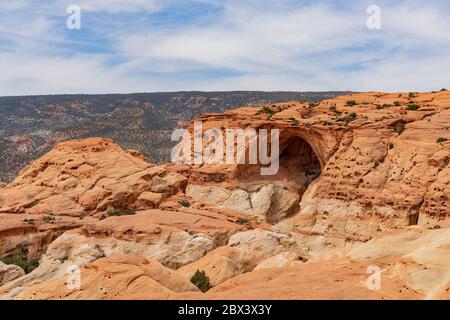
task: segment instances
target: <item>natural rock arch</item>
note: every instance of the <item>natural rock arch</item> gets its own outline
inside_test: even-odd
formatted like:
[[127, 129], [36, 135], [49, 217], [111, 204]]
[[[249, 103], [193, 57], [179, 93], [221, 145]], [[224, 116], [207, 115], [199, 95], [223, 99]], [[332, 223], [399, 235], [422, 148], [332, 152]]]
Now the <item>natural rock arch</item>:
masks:
[[316, 146], [312, 144], [301, 135], [295, 134], [282, 136], [280, 140], [280, 165], [279, 176], [296, 182], [299, 188], [299, 195], [301, 197], [311, 183], [319, 177], [322, 172], [323, 165], [323, 161], [318, 152]]
[[318, 178], [322, 170], [322, 164], [317, 154], [308, 142], [300, 136], [295, 135], [288, 138], [280, 150], [280, 171], [285, 171], [288, 176], [290, 172], [295, 176], [300, 175], [301, 182], [305, 188], [303, 191], [305, 191], [307, 186], [313, 181]]
[[311, 183], [319, 177], [325, 164], [325, 157], [320, 148], [320, 139], [313, 135], [309, 135], [302, 132], [287, 130], [282, 130], [280, 134], [279, 145], [279, 169], [277, 174], [270, 176], [261, 175], [261, 165], [242, 164], [236, 167], [235, 176], [238, 180], [245, 181], [249, 180], [254, 181], [268, 182], [266, 180], [277, 181], [289, 181], [295, 184], [289, 184], [301, 197]]

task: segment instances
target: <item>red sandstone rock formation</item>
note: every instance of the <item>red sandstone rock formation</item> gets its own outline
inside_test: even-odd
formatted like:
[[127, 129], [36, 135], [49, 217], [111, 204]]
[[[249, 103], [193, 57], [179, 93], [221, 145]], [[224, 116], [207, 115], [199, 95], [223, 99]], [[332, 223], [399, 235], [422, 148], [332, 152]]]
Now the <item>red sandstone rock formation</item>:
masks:
[[[17, 269], [14, 276], [3, 277], [0, 297], [22, 299], [187, 299], [224, 298], [298, 299], [323, 298], [377, 299], [418, 298], [447, 299], [450, 280], [449, 222], [450, 92], [418, 94], [396, 93], [370, 93], [345, 96], [315, 104], [294, 102], [258, 107], [246, 107], [228, 111], [221, 115], [205, 115], [203, 128], [252, 128], [280, 129], [280, 171], [274, 176], [259, 176], [260, 165], [172, 165], [152, 166], [136, 151], [125, 151], [108, 139], [96, 138], [60, 143], [53, 150], [24, 169], [14, 182], [0, 189], [0, 258], [18, 253], [29, 260], [40, 259], [40, 267], [25, 276]], [[188, 282], [197, 268], [206, 271], [214, 288], [204, 295]], [[367, 268], [374, 265], [382, 269], [382, 289], [373, 292], [366, 286]], [[82, 285], [80, 290], [66, 289], [67, 268], [74, 265], [81, 267]], [[101, 283], [103, 291], [92, 291]]]

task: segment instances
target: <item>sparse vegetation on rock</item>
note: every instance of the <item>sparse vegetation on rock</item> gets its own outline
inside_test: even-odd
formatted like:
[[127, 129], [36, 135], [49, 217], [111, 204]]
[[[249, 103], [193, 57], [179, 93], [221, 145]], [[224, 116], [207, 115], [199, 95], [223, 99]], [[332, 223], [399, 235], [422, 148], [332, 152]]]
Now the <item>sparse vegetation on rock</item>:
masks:
[[184, 199], [177, 202], [179, 203], [179, 204], [184, 207], [189, 207], [191, 206], [190, 202]]
[[22, 254], [18, 252], [17, 252], [11, 256], [0, 259], [0, 261], [6, 264], [7, 265], [14, 265], [18, 266], [23, 269], [26, 273], [30, 273], [39, 266], [39, 262], [35, 260], [29, 261], [23, 258]]
[[347, 106], [351, 107], [357, 105], [357, 102], [354, 100], [350, 100], [346, 101], [346, 106]]
[[191, 279], [191, 283], [192, 283], [197, 287], [203, 292], [206, 292], [212, 288], [209, 278], [204, 271], [197, 270], [196, 272]]
[[134, 215], [135, 213], [136, 212], [132, 209], [128, 208], [124, 210], [116, 209], [108, 211], [107, 214], [110, 217], [117, 216], [121, 216]]
[[354, 112], [353, 112], [348, 115], [349, 116], [341, 117], [337, 118], [336, 121], [341, 122], [345, 122], [343, 123], [347, 124], [355, 120], [357, 116], [358, 115]]
[[268, 106], [263, 106], [261, 110], [257, 112], [257, 115], [263, 114], [274, 115], [276, 112], [273, 110]]
[[49, 223], [54, 221], [55, 219], [55, 217], [50, 215], [47, 215], [42, 218], [44, 222]]
[[419, 108], [420, 110], [420, 106], [417, 104], [410, 104], [407, 106], [407, 110], [414, 111], [418, 110]]
[[296, 118], [291, 117], [289, 120], [291, 123], [291, 124], [296, 125], [298, 125], [299, 122], [298, 121]]

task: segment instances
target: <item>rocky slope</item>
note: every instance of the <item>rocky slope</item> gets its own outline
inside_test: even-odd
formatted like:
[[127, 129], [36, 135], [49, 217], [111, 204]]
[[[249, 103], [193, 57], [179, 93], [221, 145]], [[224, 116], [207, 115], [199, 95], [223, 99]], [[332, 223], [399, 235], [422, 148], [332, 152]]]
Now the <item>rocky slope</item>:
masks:
[[[150, 165], [138, 151], [125, 151], [112, 141], [104, 138], [93, 138], [60, 143], [51, 151], [25, 168], [13, 182], [0, 189], [0, 257], [10, 257], [17, 255], [28, 261], [39, 260], [39, 267], [25, 275], [13, 267], [0, 267], [0, 297], [8, 299], [207, 299], [211, 298], [232, 299], [260, 298], [265, 299], [399, 299], [448, 299], [450, 280], [449, 172], [450, 146], [450, 93], [443, 91], [432, 93], [370, 93], [339, 97], [316, 104], [292, 102], [241, 108], [218, 115], [207, 114], [197, 119], [204, 121], [204, 129], [255, 128], [280, 129], [280, 170], [275, 176], [260, 176], [261, 165]], [[196, 270], [205, 270], [213, 288], [204, 294], [189, 282]], [[381, 269], [381, 286], [375, 290], [366, 284], [374, 267]], [[80, 268], [80, 288], [72, 288], [66, 284], [74, 268]]]
[[17, 175], [20, 169], [48, 151], [58, 142], [69, 140], [100, 136], [112, 139], [126, 149], [137, 149], [155, 163], [163, 163], [170, 160], [170, 151], [173, 144], [170, 140], [170, 134], [174, 127], [185, 125], [194, 117], [207, 112], [219, 113], [240, 105], [251, 104], [255, 105], [279, 101], [300, 100], [315, 101], [335, 97], [343, 92], [272, 92], [240, 91], [238, 92], [178, 92], [94, 95], [63, 95], [0, 97], [0, 150], [0, 183], [11, 182]]

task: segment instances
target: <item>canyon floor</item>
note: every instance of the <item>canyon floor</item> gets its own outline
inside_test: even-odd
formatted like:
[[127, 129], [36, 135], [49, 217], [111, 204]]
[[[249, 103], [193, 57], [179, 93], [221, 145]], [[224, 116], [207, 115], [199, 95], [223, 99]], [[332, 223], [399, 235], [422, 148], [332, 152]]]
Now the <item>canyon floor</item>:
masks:
[[[203, 129], [280, 129], [280, 170], [273, 176], [259, 175], [264, 165], [197, 165], [175, 164], [153, 165], [137, 150], [124, 150], [112, 140], [98, 137], [57, 143], [52, 150], [23, 169], [15, 180], [0, 189], [0, 284], [0, 299], [303, 299], [450, 299], [450, 92], [444, 90], [430, 93], [365, 93], [342, 96], [317, 103], [295, 101], [229, 110], [221, 114], [206, 114], [196, 119], [203, 122]], [[203, 271], [209, 280], [208, 290], [202, 290], [191, 281], [197, 270]]]

